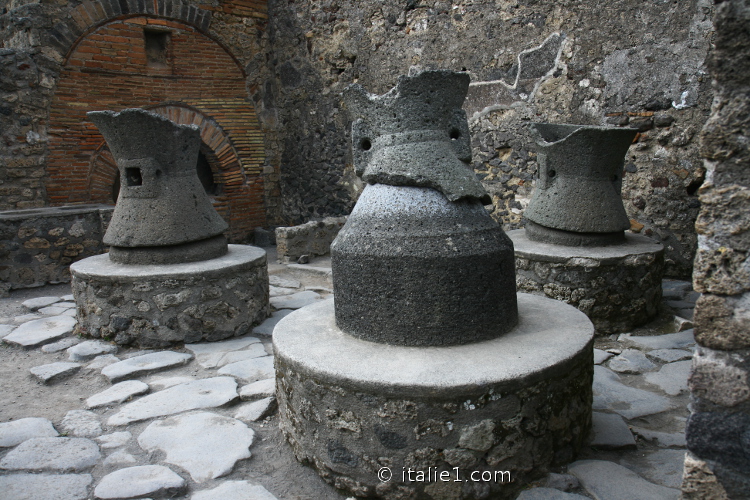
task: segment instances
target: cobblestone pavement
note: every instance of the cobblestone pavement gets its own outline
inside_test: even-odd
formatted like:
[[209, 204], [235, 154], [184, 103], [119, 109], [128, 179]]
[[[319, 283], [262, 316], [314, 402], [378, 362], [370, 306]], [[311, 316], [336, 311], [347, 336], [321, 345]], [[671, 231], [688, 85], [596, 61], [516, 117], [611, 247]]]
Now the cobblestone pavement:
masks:
[[[345, 499], [308, 468], [297, 463], [279, 431], [275, 405], [271, 340], [274, 323], [296, 308], [332, 297], [329, 260], [318, 259], [309, 264], [277, 265], [271, 252], [269, 270], [274, 315], [243, 338], [162, 351], [140, 351], [120, 348], [109, 342], [74, 337], [75, 305], [67, 284], [13, 292], [9, 299], [0, 299], [0, 336], [5, 337], [0, 352], [0, 456], [0, 490], [3, 499], [182, 498], [197, 500]], [[685, 281], [665, 280], [663, 312], [655, 322], [630, 332], [596, 339], [593, 427], [590, 443], [572, 465], [554, 472], [520, 494], [519, 500], [594, 498], [598, 499], [679, 498], [685, 445], [684, 433], [688, 400], [687, 382], [694, 345], [690, 320], [697, 295]]]

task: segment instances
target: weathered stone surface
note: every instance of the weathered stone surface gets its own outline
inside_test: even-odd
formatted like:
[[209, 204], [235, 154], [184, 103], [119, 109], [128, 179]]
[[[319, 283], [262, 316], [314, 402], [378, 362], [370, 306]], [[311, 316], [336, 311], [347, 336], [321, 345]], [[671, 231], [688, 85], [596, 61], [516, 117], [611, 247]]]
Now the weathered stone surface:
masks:
[[83, 438], [53, 437], [30, 438], [9, 452], [0, 462], [0, 468], [10, 470], [77, 472], [91, 468], [97, 463], [100, 457], [99, 447], [93, 441]]
[[690, 376], [689, 384], [693, 395], [719, 405], [727, 407], [734, 407], [750, 399], [750, 378], [747, 368], [750, 357], [747, 352], [729, 352], [700, 347], [696, 351], [693, 361], [693, 372]]
[[104, 476], [94, 490], [94, 495], [98, 498], [104, 500], [142, 497], [147, 495], [162, 496], [173, 496], [184, 491], [185, 487], [185, 480], [168, 468], [160, 465], [146, 465], [121, 469]]
[[73, 346], [81, 342], [82, 340], [76, 337], [67, 337], [55, 342], [42, 346], [41, 351], [47, 353], [53, 353], [61, 351]]
[[290, 310], [298, 309], [313, 303], [321, 299], [320, 295], [311, 291], [302, 291], [287, 295], [270, 298], [270, 304], [276, 309], [292, 309]]
[[52, 342], [68, 335], [72, 332], [76, 324], [76, 320], [68, 316], [53, 316], [48, 318], [34, 319], [23, 324], [17, 328], [3, 339], [5, 342], [15, 344], [24, 347], [33, 347]]
[[675, 396], [688, 390], [688, 379], [691, 369], [692, 361], [686, 360], [666, 364], [657, 372], [653, 372], [645, 374], [645, 380], [650, 383], [658, 386], [661, 390], [670, 395]]
[[557, 489], [542, 487], [538, 487], [522, 491], [520, 495], [515, 500], [582, 500], [588, 498], [577, 494], [564, 492]]
[[144, 394], [150, 390], [149, 385], [137, 380], [130, 380], [118, 383], [107, 389], [90, 397], [86, 401], [86, 407], [93, 408], [113, 404], [119, 404], [128, 400], [134, 396]]
[[273, 330], [278, 322], [293, 311], [292, 309], [282, 309], [273, 312], [271, 316], [265, 320], [260, 324], [253, 328], [252, 333], [257, 335], [272, 336]]
[[661, 449], [644, 453], [641, 460], [631, 457], [624, 456], [620, 463], [645, 479], [656, 484], [679, 490], [682, 482], [685, 457], [685, 449]]
[[207, 412], [200, 412], [172, 417], [152, 423], [142, 432], [138, 439], [139, 446], [147, 451], [161, 450], [166, 453], [165, 461], [183, 468], [188, 471], [195, 482], [203, 482], [230, 473], [236, 462], [251, 456], [249, 449], [253, 442], [254, 432], [240, 421]]
[[705, 294], [697, 301], [694, 320], [697, 332], [696, 339], [704, 346], [715, 349], [733, 350], [750, 348], [750, 302], [750, 292], [746, 292], [740, 295], [732, 296]]
[[149, 381], [148, 384], [150, 388], [155, 389], [164, 389], [188, 382], [192, 382], [196, 380], [195, 378], [186, 376], [175, 376], [171, 377], [159, 377]]
[[0, 489], [4, 500], [86, 500], [88, 496], [88, 487], [94, 479], [88, 474], [12, 474], [10, 475], [0, 476]]
[[680, 498], [680, 491], [651, 483], [647, 481], [628, 469], [612, 462], [597, 460], [584, 460], [575, 462], [568, 467], [568, 471], [577, 477], [586, 491], [596, 498], [612, 500], [632, 500], [636, 498], [672, 499], [676, 500]]
[[273, 286], [286, 288], [297, 289], [301, 287], [300, 281], [296, 279], [288, 277], [284, 277], [276, 275], [269, 275], [269, 285]]
[[[346, 217], [327, 217], [320, 221], [312, 220], [303, 224], [289, 227], [278, 227], [275, 231], [276, 245], [278, 260], [284, 263], [295, 262], [307, 264], [300, 259], [311, 256], [319, 256], [328, 254], [331, 244], [346, 221]], [[294, 287], [294, 280], [281, 278], [285, 281], [270, 282], [272, 286], [298, 288], [299, 283]]]
[[689, 359], [693, 357], [693, 352], [681, 349], [655, 349], [646, 353], [647, 356], [652, 359], [667, 363]]
[[605, 367], [595, 365], [594, 372], [593, 391], [594, 395], [593, 408], [597, 410], [611, 410], [629, 419], [662, 412], [673, 408], [674, 404], [669, 399], [645, 390], [635, 388], [622, 384], [618, 375]]
[[69, 436], [82, 437], [95, 437], [101, 435], [103, 431], [98, 417], [94, 412], [83, 410], [71, 410], [64, 416], [61, 426], [62, 430]]
[[577, 478], [569, 474], [549, 473], [544, 482], [544, 486], [563, 491], [570, 491], [578, 488], [580, 484]]
[[123, 446], [132, 438], [132, 434], [127, 431], [123, 431], [117, 432], [100, 436], [95, 439], [99, 444], [100, 448], [104, 449], [115, 448]]
[[274, 356], [263, 356], [233, 363], [226, 365], [217, 372], [223, 375], [229, 375], [239, 379], [247, 383], [270, 378], [274, 376]]
[[0, 338], [3, 338], [8, 335], [15, 330], [16, 327], [12, 325], [2, 324], [0, 324]]
[[39, 437], [55, 437], [59, 435], [49, 420], [42, 418], [28, 417], [4, 423], [0, 423], [0, 447], [10, 447], [15, 446], [29, 439]]
[[196, 355], [196, 361], [204, 368], [213, 368], [222, 367], [228, 364], [234, 363], [268, 355], [263, 345], [259, 343], [254, 343], [247, 348], [240, 350], [225, 352], [217, 352], [208, 354]]
[[185, 348], [193, 353], [196, 357], [218, 353], [222, 353], [244, 349], [252, 344], [261, 342], [257, 337], [243, 337], [238, 338], [209, 343], [187, 344], [186, 343]]
[[108, 419], [108, 425], [122, 425], [159, 416], [170, 415], [194, 409], [218, 407], [237, 399], [237, 384], [232, 377], [214, 377], [181, 384], [143, 397], [126, 405], [117, 413]]
[[48, 316], [52, 316], [63, 315], [71, 308], [59, 306], [55, 306], [50, 306], [42, 308], [38, 310], [39, 313]]
[[92, 340], [90, 341], [85, 341], [71, 347], [67, 350], [70, 361], [88, 361], [100, 355], [110, 354], [114, 354], [118, 351], [118, 346], [101, 341]]
[[86, 371], [96, 371], [101, 370], [105, 367], [122, 361], [117, 357], [111, 354], [101, 355], [94, 358], [90, 363], [86, 365]]
[[695, 345], [695, 340], [693, 336], [693, 330], [685, 330], [687, 331], [677, 333], [654, 336], [634, 336], [628, 333], [620, 335], [617, 339], [621, 342], [626, 341], [630, 341], [640, 346], [653, 349], [683, 349]]
[[162, 351], [143, 355], [132, 358], [107, 366], [102, 369], [102, 374], [114, 383], [128, 378], [132, 378], [147, 373], [162, 370], [186, 364], [194, 358], [191, 354], [172, 352], [174, 351]]
[[[538, 179], [530, 202], [524, 214], [527, 219], [543, 227], [574, 233], [620, 233], [622, 242], [622, 231], [630, 228], [630, 223], [621, 199], [622, 172], [625, 154], [637, 133], [636, 129], [536, 123], [532, 126], [537, 134], [537, 151], [539, 164]], [[564, 245], [598, 245], [596, 238], [592, 242], [585, 238], [577, 243], [570, 243], [564, 238], [555, 237], [551, 232], [528, 232], [529, 238], [541, 242]]]
[[542, 295], [574, 305], [591, 319], [599, 333], [618, 333], [646, 323], [658, 314], [662, 288], [661, 284], [664, 271], [663, 245], [645, 236], [627, 233], [623, 244], [598, 247], [575, 247], [549, 244], [530, 240], [522, 229], [507, 232], [514, 245], [516, 269], [516, 282], [519, 291]]
[[36, 313], [30, 313], [28, 314], [21, 315], [13, 317], [13, 322], [18, 325], [39, 319], [44, 319], [43, 315]]
[[638, 374], [649, 371], [655, 370], [657, 366], [646, 358], [645, 354], [638, 350], [632, 349], [627, 349], [609, 362], [608, 367], [615, 372], [624, 373]]
[[133, 455], [124, 450], [118, 450], [108, 456], [102, 463], [105, 466], [129, 466], [138, 462]]
[[600, 350], [595, 348], [594, 351], [594, 364], [600, 365], [609, 359], [613, 356], [613, 354], [605, 351]]
[[610, 449], [636, 448], [636, 442], [629, 428], [620, 415], [597, 412], [592, 412], [592, 438], [590, 444], [593, 448]]
[[686, 447], [686, 441], [684, 432], [670, 433], [650, 430], [642, 427], [633, 426], [632, 431], [644, 439], [650, 441], [656, 441], [657, 445], [661, 447]]
[[36, 311], [41, 308], [49, 306], [55, 303], [61, 302], [63, 300], [59, 297], [48, 296], [44, 297], [40, 297], [29, 299], [21, 303], [23, 306], [31, 311]]
[[237, 419], [247, 422], [254, 422], [266, 417], [273, 413], [276, 408], [276, 398], [272, 396], [248, 403], [246, 403], [240, 406], [234, 416]]
[[30, 368], [30, 372], [43, 383], [53, 383], [64, 378], [66, 378], [74, 374], [80, 370], [82, 364], [70, 362], [56, 362]]
[[277, 500], [277, 498], [269, 492], [263, 486], [251, 483], [248, 481], [225, 481], [219, 486], [209, 490], [205, 490], [197, 491], [192, 495], [190, 500]]
[[241, 387], [239, 392], [241, 400], [253, 400], [268, 397], [275, 396], [275, 378], [267, 378], [269, 379], [260, 380]]

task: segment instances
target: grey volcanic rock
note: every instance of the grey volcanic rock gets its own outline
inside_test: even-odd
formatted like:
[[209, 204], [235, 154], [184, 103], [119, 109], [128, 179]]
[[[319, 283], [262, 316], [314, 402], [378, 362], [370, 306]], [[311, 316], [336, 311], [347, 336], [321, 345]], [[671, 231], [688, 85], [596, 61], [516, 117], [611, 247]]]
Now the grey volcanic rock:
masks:
[[434, 189], [377, 184], [366, 186], [350, 216], [331, 247], [337, 325], [348, 334], [367, 340], [400, 345], [455, 345], [494, 338], [510, 330], [517, 322], [513, 248], [511, 241], [478, 201], [451, 202]]
[[76, 324], [76, 319], [69, 316], [61, 315], [38, 319], [26, 322], [17, 328], [3, 339], [5, 342], [19, 345], [23, 347], [34, 347], [55, 341], [71, 333]]
[[100, 457], [99, 447], [93, 441], [83, 438], [53, 437], [43, 437], [26, 440], [8, 453], [0, 462], [0, 469], [13, 470], [46, 471], [58, 471], [62, 472], [75, 471], [81, 471], [93, 467], [98, 461]]
[[161, 370], [186, 364], [194, 357], [190, 354], [167, 351], [159, 351], [135, 357], [106, 366], [102, 370], [102, 374], [106, 376], [113, 383], [145, 373]]
[[143, 382], [135, 380], [128, 380], [116, 384], [109, 388], [88, 398], [85, 405], [89, 408], [121, 403], [136, 395], [144, 394], [149, 391], [149, 386]]
[[[619, 240], [623, 238], [622, 232], [631, 226], [620, 196], [622, 181], [624, 157], [637, 132], [633, 129], [535, 123], [533, 127], [538, 135], [537, 145], [538, 149], [539, 175], [532, 198], [523, 216], [537, 225], [528, 234], [530, 239], [565, 245], [600, 245], [600, 235], [608, 233], [619, 234]], [[568, 241], [545, 229], [549, 229], [577, 233], [597, 233], [592, 235], [593, 241], [588, 244], [585, 239], [578, 241]]]
[[593, 393], [594, 393], [593, 406], [594, 410], [611, 410], [629, 419], [662, 412], [673, 408], [674, 404], [667, 398], [651, 392], [628, 386], [622, 383], [618, 375], [605, 367], [595, 365], [594, 370]]
[[609, 368], [615, 372], [624, 373], [639, 374], [643, 372], [652, 371], [656, 369], [656, 365], [647, 359], [645, 354], [638, 350], [634, 349], [627, 349], [609, 362]]
[[78, 437], [96, 437], [102, 434], [102, 428], [98, 417], [94, 412], [83, 410], [70, 410], [63, 419], [61, 426], [66, 435]]
[[227, 244], [222, 234], [228, 226], [214, 209], [197, 176], [195, 168], [201, 143], [199, 127], [192, 125], [179, 125], [154, 113], [139, 109], [127, 109], [118, 113], [109, 111], [91, 112], [87, 114], [104, 136], [120, 170], [121, 186], [117, 204], [103, 241], [110, 246], [110, 258], [115, 262], [138, 264], [159, 264], [205, 260], [220, 256], [227, 252]]
[[254, 431], [238, 420], [207, 412], [200, 412], [172, 417], [152, 423], [142, 432], [138, 439], [139, 446], [147, 451], [161, 450], [166, 453], [165, 462], [179, 466], [188, 471], [195, 482], [202, 482], [229, 474], [236, 462], [251, 456], [249, 449], [254, 440]]
[[247, 481], [226, 481], [219, 486], [209, 490], [205, 490], [197, 491], [192, 495], [190, 500], [276, 500], [278, 499], [262, 486], [254, 484]]
[[84, 500], [88, 498], [88, 487], [94, 479], [88, 474], [13, 474], [0, 477], [0, 489], [4, 500]]
[[606, 449], [636, 448], [636, 443], [632, 433], [628, 426], [620, 415], [597, 412], [592, 412], [592, 439], [590, 445], [595, 448]]
[[59, 435], [49, 420], [42, 418], [29, 417], [31, 418], [24, 418], [4, 423], [0, 423], [0, 447], [10, 447], [15, 446], [29, 439], [39, 437], [55, 437]]
[[94, 491], [95, 497], [103, 500], [135, 498], [147, 495], [160, 496], [164, 495], [171, 497], [185, 490], [185, 480], [168, 468], [160, 465], [147, 465], [121, 469], [104, 476], [97, 486]]
[[668, 488], [647, 481], [630, 470], [612, 462], [597, 460], [582, 460], [573, 463], [568, 467], [569, 472], [577, 477], [585, 489], [595, 498], [611, 500], [655, 499], [666, 500], [676, 500], [680, 498], [680, 490]]
[[118, 348], [117, 346], [109, 343], [97, 340], [88, 340], [71, 347], [67, 350], [70, 361], [87, 361], [101, 355], [117, 353]]
[[81, 367], [80, 363], [66, 362], [56, 362], [30, 368], [30, 371], [34, 376], [45, 384], [52, 383], [67, 377], [79, 371]]
[[36, 311], [40, 309], [62, 301], [61, 297], [48, 296], [40, 297], [29, 299], [21, 303], [23, 306], [31, 311]]

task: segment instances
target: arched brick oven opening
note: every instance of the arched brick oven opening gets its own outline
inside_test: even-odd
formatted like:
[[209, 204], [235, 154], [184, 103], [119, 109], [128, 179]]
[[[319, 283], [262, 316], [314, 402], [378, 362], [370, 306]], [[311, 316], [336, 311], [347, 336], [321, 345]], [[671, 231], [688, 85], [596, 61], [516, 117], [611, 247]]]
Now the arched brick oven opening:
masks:
[[117, 111], [130, 107], [139, 107], [151, 110], [179, 123], [197, 125], [201, 131], [204, 180], [214, 183], [209, 193], [216, 209], [229, 224], [228, 238], [236, 242], [247, 241], [255, 227], [266, 225], [262, 171], [264, 156], [262, 133], [252, 105], [247, 102], [244, 71], [224, 47], [191, 24], [149, 16], [122, 16], [92, 28], [76, 40], [66, 56], [50, 111], [50, 139], [46, 188], [51, 205], [86, 203], [112, 203], [116, 188], [117, 168], [102, 136], [86, 116], [87, 111], [107, 109]]

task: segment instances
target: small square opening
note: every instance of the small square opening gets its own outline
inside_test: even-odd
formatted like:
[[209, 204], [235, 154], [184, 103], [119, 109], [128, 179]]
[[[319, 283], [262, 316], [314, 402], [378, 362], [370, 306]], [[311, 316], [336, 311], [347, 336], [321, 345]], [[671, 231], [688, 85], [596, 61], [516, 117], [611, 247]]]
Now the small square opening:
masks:
[[142, 180], [141, 169], [136, 167], [126, 167], [125, 172], [126, 182], [127, 186], [142, 186]]
[[162, 68], [168, 66], [168, 51], [171, 38], [171, 33], [168, 31], [148, 30], [144, 30], [145, 49], [147, 62], [148, 67], [158, 67]]

